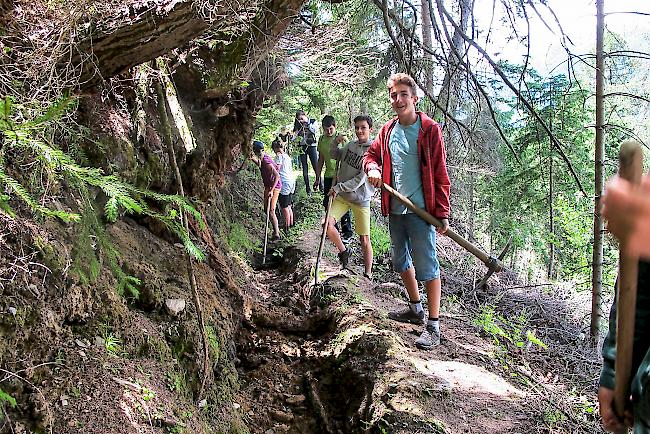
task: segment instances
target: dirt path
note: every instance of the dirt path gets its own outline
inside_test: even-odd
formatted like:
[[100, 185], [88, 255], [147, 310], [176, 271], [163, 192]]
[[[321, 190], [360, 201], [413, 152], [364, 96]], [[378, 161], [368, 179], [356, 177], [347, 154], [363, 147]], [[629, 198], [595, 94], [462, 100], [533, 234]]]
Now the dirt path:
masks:
[[[259, 289], [251, 298], [251, 313], [237, 341], [241, 389], [235, 405], [241, 406], [244, 418], [253, 433], [352, 433], [356, 432], [401, 433], [494, 433], [593, 432], [590, 428], [577, 429], [573, 420], [564, 426], [548, 418], [548, 395], [553, 393], [552, 386], [536, 387], [497, 357], [498, 351], [493, 342], [481, 336], [459, 304], [446, 307], [441, 316], [442, 344], [431, 352], [417, 350], [413, 344], [421, 330], [417, 327], [390, 321], [386, 313], [402, 304], [399, 286], [390, 283], [371, 282], [350, 271], [340, 273], [331, 244], [327, 244], [321, 268], [327, 279], [323, 289], [308, 293], [313, 257], [306, 252], [316, 252], [319, 234], [314, 231], [305, 234], [295, 249], [288, 249], [281, 269], [258, 272]], [[360, 254], [357, 246], [351, 268], [361, 274]]]

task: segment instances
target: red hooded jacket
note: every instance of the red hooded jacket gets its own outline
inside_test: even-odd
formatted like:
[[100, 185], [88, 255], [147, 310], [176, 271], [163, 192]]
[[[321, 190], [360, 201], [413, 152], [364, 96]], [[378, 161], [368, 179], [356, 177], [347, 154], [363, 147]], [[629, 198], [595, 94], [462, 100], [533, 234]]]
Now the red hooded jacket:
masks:
[[[440, 126], [423, 112], [416, 112], [421, 121], [421, 128], [419, 132], [417, 142], [424, 199], [426, 211], [439, 219], [448, 218], [450, 213], [450, 204], [449, 200], [450, 188], [450, 180], [447, 172], [446, 161], [446, 155]], [[363, 168], [366, 174], [373, 169], [379, 170], [382, 174], [382, 181], [391, 186], [391, 178], [392, 166], [390, 152], [388, 146], [391, 132], [399, 118], [395, 117], [381, 128], [377, 136], [366, 153], [363, 160]], [[381, 197], [381, 203], [382, 215], [387, 216], [390, 212], [390, 194], [382, 188]]]

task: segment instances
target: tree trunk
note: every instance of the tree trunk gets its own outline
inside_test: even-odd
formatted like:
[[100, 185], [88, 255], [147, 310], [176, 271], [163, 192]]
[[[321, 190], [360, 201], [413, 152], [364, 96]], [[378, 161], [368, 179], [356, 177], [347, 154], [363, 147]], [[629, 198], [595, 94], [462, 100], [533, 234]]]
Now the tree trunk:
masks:
[[470, 180], [469, 203], [468, 211], [469, 211], [468, 235], [468, 239], [473, 240], [475, 239], [474, 234], [474, 228], [475, 206], [475, 174], [473, 170], [470, 170], [469, 173]]
[[547, 275], [548, 279], [552, 279], [554, 276], [554, 258], [555, 254], [554, 243], [554, 220], [553, 197], [553, 167], [552, 144], [549, 143], [550, 148], [551, 146], [549, 157], [549, 194], [548, 198], [549, 210], [549, 232], [550, 236], [549, 249], [549, 257], [548, 270]]
[[[438, 98], [438, 106], [445, 108], [447, 113], [454, 113], [457, 107], [460, 85], [462, 81], [458, 74], [460, 64], [465, 53], [464, 42], [461, 32], [466, 33], [469, 19], [472, 10], [473, 2], [469, 0], [459, 0], [461, 18], [458, 28], [454, 32], [452, 39], [453, 48], [450, 49], [448, 64], [443, 82]], [[442, 116], [442, 110], [436, 109], [434, 115], [437, 119]]]
[[137, 65], [147, 62], [184, 45], [208, 30], [213, 34], [226, 34], [235, 40], [218, 55], [227, 64], [240, 66], [239, 73], [246, 78], [268, 53], [304, 2], [304, 0], [269, 0], [261, 4], [222, 2], [215, 0], [204, 2], [192, 0], [149, 0], [124, 6], [116, 10], [113, 16], [93, 21], [89, 27], [93, 33], [86, 32], [83, 39], [75, 41], [73, 53], [66, 53], [59, 61], [58, 66], [61, 71], [78, 71], [80, 87], [86, 88], [97, 84], [107, 78], [115, 76]]
[[596, 0], [597, 16], [596, 55], [596, 125], [595, 148], [595, 185], [594, 223], [593, 234], [594, 238], [593, 249], [592, 296], [590, 336], [595, 343], [599, 335], [600, 312], [602, 293], [603, 236], [604, 228], [602, 217], [600, 213], [600, 201], [604, 186], [604, 137], [604, 112], [603, 105], [604, 59], [603, 46], [604, 24], [604, 0]]
[[369, 111], [367, 100], [367, 98], [366, 97], [362, 95], [360, 101], [360, 110], [361, 114], [366, 115], [368, 115]]
[[[549, 258], [547, 274], [547, 279], [552, 279], [554, 275], [554, 258], [555, 254], [554, 243], [554, 220], [553, 197], [553, 153], [552, 138], [549, 136], [549, 180], [548, 178], [549, 186], [548, 204], [549, 212], [549, 233], [550, 237], [549, 246]], [[553, 122], [553, 92], [552, 81], [549, 85], [549, 128], [552, 132]]]
[[[422, 0], [421, 5], [422, 29], [422, 39], [424, 48], [433, 51], [432, 42], [432, 32], [431, 7], [430, 0]], [[433, 55], [427, 52], [423, 53], [424, 60], [425, 88], [427, 95], [433, 95]]]

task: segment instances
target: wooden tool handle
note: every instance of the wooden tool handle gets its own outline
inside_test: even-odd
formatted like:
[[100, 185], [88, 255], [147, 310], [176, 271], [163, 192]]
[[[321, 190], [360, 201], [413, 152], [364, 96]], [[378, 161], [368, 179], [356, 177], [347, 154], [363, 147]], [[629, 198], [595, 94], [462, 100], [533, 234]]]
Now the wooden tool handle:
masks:
[[[325, 217], [320, 241], [315, 265], [314, 270], [314, 286], [317, 286], [319, 283], [319, 266], [325, 241], [327, 234], [327, 230], [330, 213], [331, 206], [333, 201], [333, 196], [329, 195], [327, 204]], [[340, 166], [340, 158], [336, 163], [335, 174], [330, 189], [336, 185], [338, 181], [338, 174]]]
[[268, 242], [268, 234], [270, 215], [271, 209], [270, 211], [271, 197], [268, 197], [266, 204], [266, 217], [265, 230], [264, 241], [263, 252], [262, 265], [265, 265], [266, 261], [267, 248]]
[[[505, 268], [500, 260], [489, 255], [477, 246], [473, 244], [451, 229], [450, 227], [445, 234], [447, 236], [453, 240], [462, 247], [475, 256], [494, 271], [500, 271]], [[384, 183], [382, 186], [391, 195], [401, 202], [414, 213], [427, 222], [437, 227], [442, 227], [442, 222], [424, 210], [415, 205], [411, 200], [401, 194], [389, 185]]]
[[[635, 321], [638, 272], [638, 257], [626, 254], [625, 246], [628, 240], [620, 240], [619, 269], [617, 292], [616, 341], [614, 408], [618, 416], [622, 419], [630, 397], [630, 382]], [[622, 143], [619, 154], [619, 176], [634, 184], [639, 184], [642, 176], [642, 150], [639, 143], [632, 141]]]

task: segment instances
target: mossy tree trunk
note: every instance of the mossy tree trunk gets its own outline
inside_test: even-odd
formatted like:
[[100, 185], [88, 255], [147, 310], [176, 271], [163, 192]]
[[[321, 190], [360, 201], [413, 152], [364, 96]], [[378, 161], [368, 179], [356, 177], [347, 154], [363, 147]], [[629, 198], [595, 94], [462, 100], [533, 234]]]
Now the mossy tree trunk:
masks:
[[183, 46], [208, 31], [210, 39], [224, 42], [226, 55], [220, 59], [237, 68], [243, 77], [248, 77], [266, 56], [303, 4], [305, 0], [271, 0], [264, 2], [238, 2], [210, 0], [198, 1], [162, 0], [128, 1], [111, 16], [92, 19], [84, 27], [91, 30], [78, 32], [74, 56], [61, 58], [59, 64], [60, 69], [79, 71], [79, 84], [82, 89], [101, 83], [105, 79], [115, 76], [137, 65], [147, 62]]

